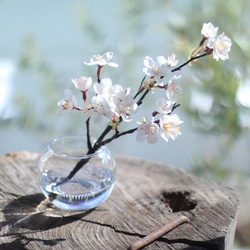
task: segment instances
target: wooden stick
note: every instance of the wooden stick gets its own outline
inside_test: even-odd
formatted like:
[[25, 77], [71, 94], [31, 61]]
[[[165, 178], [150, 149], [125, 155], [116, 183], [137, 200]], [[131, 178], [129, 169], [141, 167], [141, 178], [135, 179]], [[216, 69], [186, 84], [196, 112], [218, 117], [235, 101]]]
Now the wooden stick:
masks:
[[172, 230], [181, 224], [185, 222], [190, 222], [189, 218], [183, 215], [181, 215], [181, 216], [166, 224], [162, 227], [158, 229], [141, 239], [132, 243], [129, 249], [130, 250], [137, 250], [151, 243], [163, 235]]

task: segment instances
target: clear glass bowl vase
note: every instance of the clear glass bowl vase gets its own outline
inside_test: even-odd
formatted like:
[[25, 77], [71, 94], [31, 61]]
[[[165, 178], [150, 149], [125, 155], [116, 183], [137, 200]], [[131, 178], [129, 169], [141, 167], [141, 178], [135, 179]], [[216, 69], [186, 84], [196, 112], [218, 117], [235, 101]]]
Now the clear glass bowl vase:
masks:
[[[114, 158], [107, 147], [103, 146], [94, 153], [92, 154], [87, 154], [87, 138], [84, 136], [70, 136], [56, 139], [51, 141], [41, 156], [39, 162], [39, 168], [41, 173], [40, 182], [40, 187], [46, 198], [50, 199], [53, 204], [61, 209], [70, 210], [87, 210], [96, 207], [108, 197], [112, 191], [116, 175], [116, 167]], [[79, 161], [84, 162], [84, 165], [74, 174], [72, 178], [67, 178], [76, 165]]]

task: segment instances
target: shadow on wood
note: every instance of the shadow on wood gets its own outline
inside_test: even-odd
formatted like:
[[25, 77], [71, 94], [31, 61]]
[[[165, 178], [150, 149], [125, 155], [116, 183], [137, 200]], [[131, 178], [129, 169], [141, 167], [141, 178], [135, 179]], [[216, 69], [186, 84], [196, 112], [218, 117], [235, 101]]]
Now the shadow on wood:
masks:
[[55, 207], [55, 206], [46, 199], [42, 193], [39, 193], [30, 195], [23, 196], [12, 201], [5, 207], [3, 211], [6, 221], [2, 221], [2, 225], [9, 225], [8, 232], [16, 232], [20, 229], [39, 230], [46, 230], [55, 228], [70, 223], [75, 220], [80, 219], [91, 212], [91, 210], [84, 212], [77, 212], [68, 214], [68, 213]]
[[[75, 220], [81, 219], [85, 215], [91, 212], [92, 210], [85, 212], [79, 212], [68, 216], [64, 215], [65, 211], [60, 211], [55, 207], [48, 201], [47, 201], [42, 193], [35, 194], [23, 196], [10, 202], [3, 210], [4, 215], [6, 220], [1, 222], [2, 227], [8, 225], [7, 233], [3, 236], [13, 238], [13, 241], [9, 243], [5, 243], [0, 245], [0, 249], [27, 249], [24, 247], [33, 241], [39, 242], [45, 246], [51, 247], [57, 245], [59, 242], [67, 240], [64, 238], [60, 238], [48, 240], [25, 236], [28, 232], [45, 230], [54, 229], [73, 222]], [[43, 210], [40, 211], [41, 203]]]

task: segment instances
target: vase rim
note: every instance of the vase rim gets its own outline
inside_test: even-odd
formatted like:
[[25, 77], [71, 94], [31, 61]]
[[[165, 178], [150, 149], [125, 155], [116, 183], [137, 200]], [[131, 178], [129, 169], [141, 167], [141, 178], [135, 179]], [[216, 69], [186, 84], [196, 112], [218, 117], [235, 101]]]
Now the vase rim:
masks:
[[[98, 155], [101, 151], [106, 150], [106, 146], [103, 146], [96, 151], [96, 152], [89, 154], [84, 154], [77, 156], [72, 156], [65, 154], [56, 152], [56, 151], [57, 150], [53, 149], [53, 145], [58, 142], [65, 140], [65, 141], [70, 140], [77, 140], [75, 141], [86, 140], [87, 138], [87, 136], [75, 135], [71, 136], [64, 136], [53, 139], [48, 145], [50, 151], [56, 156], [64, 158], [80, 159], [85, 158], [94, 157]], [[91, 137], [91, 141], [94, 142], [97, 140], [95, 137]]]

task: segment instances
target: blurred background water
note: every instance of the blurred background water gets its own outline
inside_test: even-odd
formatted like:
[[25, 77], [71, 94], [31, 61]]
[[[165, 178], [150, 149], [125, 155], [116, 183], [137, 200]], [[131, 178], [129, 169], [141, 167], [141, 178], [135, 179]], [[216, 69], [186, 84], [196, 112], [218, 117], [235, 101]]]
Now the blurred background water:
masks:
[[[223, 183], [236, 189], [241, 199], [241, 209], [237, 229], [236, 246], [247, 248], [250, 244], [250, 219], [248, 213], [250, 206], [249, 193], [250, 189], [249, 142], [250, 112], [250, 74], [249, 70], [250, 2], [242, 0], [169, 1], [165, 0], [150, 1], [118, 0], [102, 1], [98, 0], [72, 1], [13, 1], [1, 0], [0, 5], [0, 134], [1, 141], [0, 154], [4, 155], [9, 152], [25, 150], [41, 152], [52, 138], [68, 135], [85, 133], [85, 119], [76, 111], [62, 117], [57, 116], [58, 109], [57, 102], [64, 97], [63, 92], [64, 88], [71, 88], [75, 95], [79, 94], [72, 84], [71, 79], [83, 76], [95, 76], [97, 68], [85, 66], [82, 61], [88, 61], [93, 54], [102, 54], [107, 51], [114, 51], [113, 61], [119, 64], [119, 69], [107, 67], [103, 70], [103, 77], [110, 76], [114, 84], [122, 84], [125, 88], [129, 86], [136, 90], [143, 77], [143, 60], [146, 55], [155, 58], [159, 55], [168, 56], [173, 53], [177, 54], [179, 63], [185, 62], [191, 53], [197, 46], [201, 38], [200, 30], [204, 22], [211, 22], [220, 28], [218, 33], [224, 32], [233, 42], [229, 60], [216, 62], [211, 56], [202, 58], [199, 64], [184, 68], [180, 73], [182, 75], [181, 84], [185, 93], [177, 100], [182, 106], [175, 111], [184, 122], [181, 126], [182, 135], [177, 140], [166, 143], [161, 139], [154, 145], [136, 142], [134, 134], [123, 137], [109, 145], [113, 153], [127, 155], [165, 163]], [[140, 114], [134, 122], [138, 121], [155, 104], [151, 97], [145, 104]], [[91, 128], [96, 137], [101, 131], [101, 125]], [[130, 128], [136, 125], [127, 123]]]

